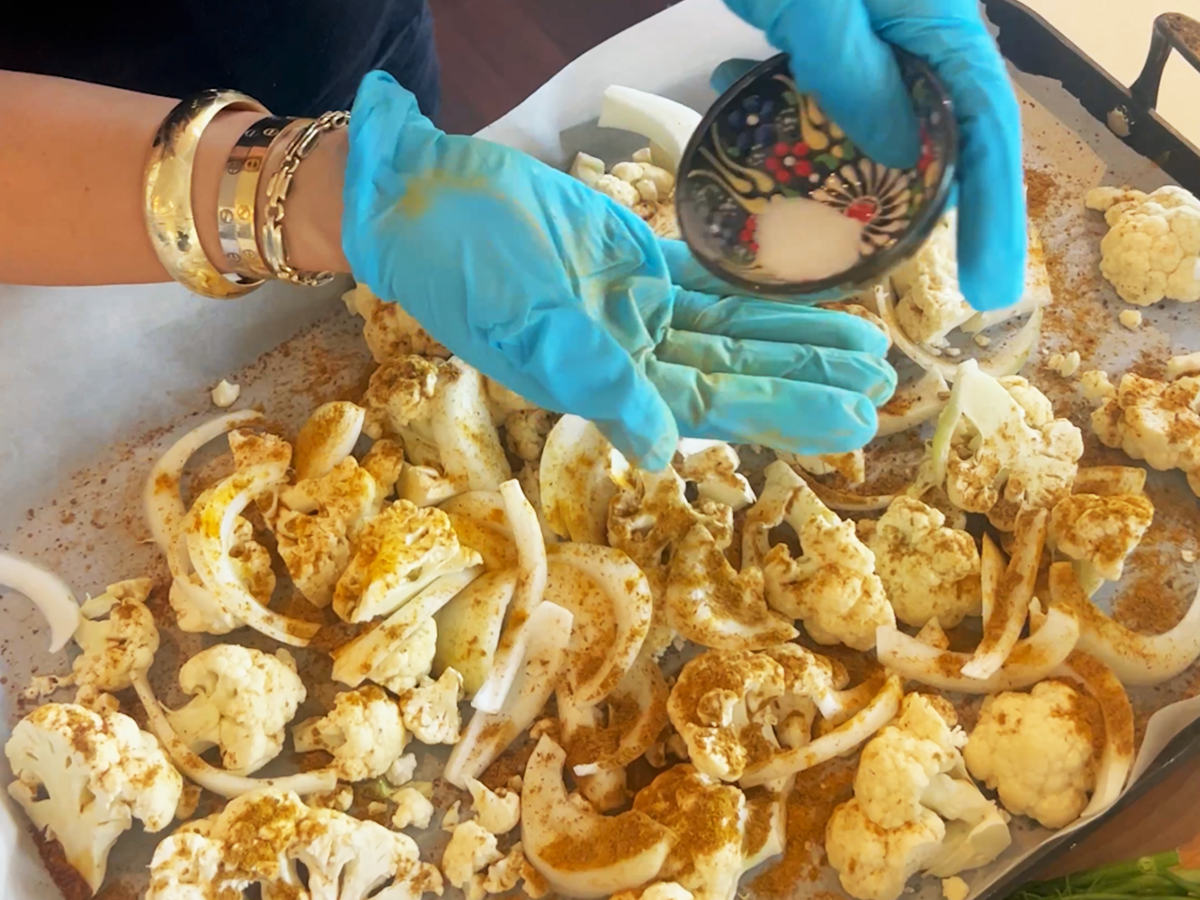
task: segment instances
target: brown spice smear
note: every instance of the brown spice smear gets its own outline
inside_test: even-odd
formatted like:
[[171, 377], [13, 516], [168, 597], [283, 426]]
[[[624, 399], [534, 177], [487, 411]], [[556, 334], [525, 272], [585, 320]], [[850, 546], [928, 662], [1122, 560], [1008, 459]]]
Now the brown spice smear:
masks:
[[[852, 797], [853, 791], [854, 766], [848, 765], [845, 760], [832, 760], [799, 774], [786, 804], [786, 845], [784, 855], [751, 881], [748, 887], [762, 900], [781, 900], [794, 896], [798, 883], [811, 882], [820, 877], [825, 858], [823, 851], [826, 825], [835, 807]], [[821, 847], [821, 853], [812, 852]]]

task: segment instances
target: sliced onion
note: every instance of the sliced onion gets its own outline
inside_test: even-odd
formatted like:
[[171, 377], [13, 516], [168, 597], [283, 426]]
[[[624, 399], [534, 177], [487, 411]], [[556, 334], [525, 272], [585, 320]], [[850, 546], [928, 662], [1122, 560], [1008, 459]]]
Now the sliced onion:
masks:
[[1135, 730], [1133, 710], [1125, 689], [1112, 670], [1085, 652], [1075, 651], [1057, 672], [1059, 676], [1079, 681], [1099, 704], [1105, 728], [1105, 741], [1097, 769], [1096, 784], [1089, 802], [1079, 816], [1083, 818], [1098, 814], [1106, 810], [1119, 798], [1133, 764], [1135, 752]]
[[[919, 379], [900, 388], [890, 401], [878, 410], [878, 425], [876, 437], [883, 437], [903, 432], [922, 424], [940, 413], [948, 401], [949, 385], [939, 370], [929, 370]], [[898, 408], [902, 406], [903, 412], [888, 412], [889, 407]]]
[[1143, 493], [1147, 476], [1146, 470], [1140, 467], [1124, 466], [1079, 467], [1072, 489], [1073, 494], [1092, 494], [1100, 496], [1139, 495]]
[[1155, 685], [1175, 677], [1190, 667], [1200, 656], [1200, 591], [1195, 595], [1189, 608], [1179, 623], [1167, 632], [1155, 635], [1140, 634], [1125, 627], [1104, 613], [1089, 600], [1078, 582], [1073, 566], [1068, 561], [1052, 564], [1050, 571], [1050, 588], [1053, 608], [1060, 606], [1077, 616], [1080, 622], [1081, 632], [1078, 647], [1096, 658], [1115, 673], [1123, 684], [1137, 686]]
[[[983, 636], [971, 659], [963, 667], [962, 674], [971, 678], [986, 679], [998, 672], [1014, 648], [1027, 619], [1047, 530], [1048, 512], [1043, 509], [1022, 512], [1018, 516], [1014, 537], [1013, 554], [998, 584], [993, 601], [989, 603], [990, 615], [985, 619]], [[981, 579], [985, 587], [995, 575], [982, 576], [982, 567], [998, 568], [1000, 552], [989, 538], [985, 536], [981, 567]]]
[[511, 479], [500, 485], [500, 493], [504, 500], [507, 518], [517, 547], [519, 575], [509, 608], [506, 626], [495, 652], [492, 669], [472, 700], [472, 707], [483, 712], [496, 713], [500, 711], [517, 675], [529, 640], [529, 620], [536, 607], [542, 602], [548, 575], [546, 548], [537, 514], [524, 495], [518, 481]]
[[547, 437], [540, 464], [539, 477], [542, 507], [548, 525], [560, 537], [574, 541], [596, 544], [607, 544], [607, 523], [609, 503], [618, 491], [617, 480], [628, 466], [624, 459], [591, 422], [574, 415], [564, 415], [553, 427]]
[[159, 459], [151, 470], [144, 489], [143, 498], [145, 512], [152, 538], [163, 552], [170, 555], [175, 538], [179, 532], [186, 510], [179, 493], [182, 473], [191, 456], [207, 443], [233, 430], [262, 420], [262, 414], [252, 409], [221, 415], [198, 426], [183, 436]]
[[322, 477], [330, 472], [351, 454], [361, 434], [365, 418], [365, 410], [353, 403], [346, 401], [334, 401], [321, 405], [311, 414], [298, 433], [294, 446], [293, 462], [297, 481]]
[[895, 494], [864, 495], [829, 487], [810, 477], [805, 477], [806, 482], [820, 501], [829, 509], [848, 512], [869, 512], [887, 509], [895, 498]]
[[236, 775], [212, 766], [192, 752], [171, 726], [152, 690], [144, 672], [134, 672], [132, 679], [133, 686], [146, 713], [148, 726], [159, 741], [175, 766], [186, 776], [201, 787], [226, 799], [261, 790], [291, 791], [299, 795], [307, 795], [330, 792], [337, 787], [337, 772], [329, 768], [275, 778], [254, 778]]
[[50, 652], [55, 653], [63, 649], [74, 634], [80, 620], [79, 606], [71, 589], [62, 579], [40, 566], [16, 556], [0, 551], [0, 587], [8, 587], [28, 597], [35, 605], [50, 626], [51, 634]]
[[880, 663], [908, 679], [942, 690], [973, 694], [989, 694], [1026, 688], [1048, 678], [1075, 648], [1080, 632], [1078, 620], [1067, 610], [1051, 607], [1044, 624], [1030, 637], [1017, 642], [1008, 658], [998, 671], [986, 679], [970, 678], [961, 674], [961, 668], [971, 660], [971, 654], [941, 650], [906, 634], [891, 626], [881, 626], [876, 633], [876, 651]]
[[[903, 330], [895, 313], [895, 300], [890, 290], [878, 291], [880, 314], [887, 325], [897, 347], [907, 356], [928, 372], [937, 372], [948, 382], [954, 382], [963, 363], [949, 363], [931, 353], [929, 349], [913, 341]], [[978, 362], [981, 371], [995, 378], [1014, 375], [1023, 367], [1039, 337], [1044, 311], [1040, 307], [1033, 312], [1017, 334], [1006, 345], [1002, 351]]]
[[895, 717], [904, 694], [903, 681], [898, 675], [890, 674], [881, 689], [865, 707], [840, 726], [801, 747], [778, 752], [772, 755], [766, 763], [756, 770], [748, 772], [738, 781], [743, 788], [759, 785], [797, 773], [834, 758], [851, 752], [891, 721]]
[[[598, 666], [585, 666], [592, 671], [578, 672], [573, 651], [569, 656], [565, 680], [576, 702], [589, 705], [599, 703], [617, 687], [636, 660], [651, 625], [653, 601], [646, 576], [623, 551], [604, 546], [574, 543], [566, 543], [557, 546], [550, 558], [551, 565], [569, 567], [581, 573], [589, 587], [582, 596], [573, 596], [562, 590], [552, 591], [548, 585], [544, 598], [572, 611], [576, 625], [588, 613], [599, 616], [609, 625], [607, 654]], [[602, 596], [603, 609], [589, 611], [588, 606], [598, 598], [596, 588]], [[562, 587], [579, 584], [570, 578], [555, 580]], [[585, 664], [594, 648], [583, 647], [581, 656]]]
[[240, 579], [229, 554], [234, 542], [234, 529], [238, 518], [253, 499], [286, 482], [287, 464], [272, 462], [245, 467], [216, 486], [208, 502], [198, 515], [195, 528], [189, 528], [187, 536], [188, 553], [202, 582], [225, 612], [271, 638], [293, 646], [306, 646], [320, 628], [319, 624], [286, 617], [260, 604], [248, 591]]
[[453, 785], [464, 788], [469, 778], [478, 778], [487, 768], [521, 733], [531, 726], [553, 693], [565, 660], [572, 624], [571, 612], [548, 601], [539, 605], [529, 617], [528, 626], [522, 630], [525, 640], [513, 648], [518, 653], [514, 674], [501, 707], [494, 713], [477, 708], [458, 743], [453, 747], [442, 776]]

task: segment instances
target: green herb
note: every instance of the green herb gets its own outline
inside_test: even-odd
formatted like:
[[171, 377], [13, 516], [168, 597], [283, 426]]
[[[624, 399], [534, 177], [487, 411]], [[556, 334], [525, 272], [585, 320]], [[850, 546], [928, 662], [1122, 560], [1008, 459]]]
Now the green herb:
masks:
[[1072, 898], [1076, 900], [1117, 900], [1195, 897], [1200, 899], [1200, 870], [1180, 868], [1180, 851], [1173, 850], [1133, 860], [1105, 865], [1049, 881], [1028, 883], [1013, 895], [1009, 900], [1053, 900], [1057, 898]]

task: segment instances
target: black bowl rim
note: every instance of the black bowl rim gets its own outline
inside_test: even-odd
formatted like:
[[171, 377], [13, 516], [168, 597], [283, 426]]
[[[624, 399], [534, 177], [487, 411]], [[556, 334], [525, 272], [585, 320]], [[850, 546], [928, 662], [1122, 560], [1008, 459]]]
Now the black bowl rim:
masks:
[[[915, 254], [931, 233], [946, 209], [957, 169], [959, 136], [952, 102], [942, 83], [926, 61], [894, 46], [895, 54], [913, 62], [927, 79], [947, 117], [947, 139], [943, 148], [945, 159], [943, 174], [932, 197], [906, 231], [890, 246], [866, 258], [847, 270], [819, 280], [784, 284], [756, 282], [742, 277], [697, 253], [691, 254], [704, 268], [724, 282], [752, 293], [782, 300], [805, 302], [823, 299], [820, 295], [839, 290], [844, 294], [852, 293], [876, 282], [899, 263]], [[704, 115], [685, 148], [677, 170], [678, 181], [692, 168], [685, 164], [697, 156], [700, 143], [715, 119], [726, 111], [733, 100], [741, 91], [764, 74], [787, 64], [790, 54], [780, 53], [761, 62], [745, 73], [720, 95]], [[682, 238], [691, 247], [685, 217], [679, 214], [679, 192], [677, 187], [675, 205]]]

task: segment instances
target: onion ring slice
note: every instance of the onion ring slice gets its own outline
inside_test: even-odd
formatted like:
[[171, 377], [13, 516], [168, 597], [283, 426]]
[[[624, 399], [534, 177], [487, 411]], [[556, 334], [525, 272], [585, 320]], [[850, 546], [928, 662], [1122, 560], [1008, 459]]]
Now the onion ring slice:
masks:
[[17, 556], [0, 551], [0, 587], [7, 587], [29, 598], [49, 624], [51, 632], [50, 652], [55, 653], [61, 651], [72, 637], [80, 621], [79, 605], [70, 587], [59, 577], [43, 567]]
[[287, 465], [279, 462], [271, 462], [246, 467], [234, 473], [215, 487], [211, 496], [194, 522], [190, 521], [186, 536], [188, 553], [202, 582], [225, 612], [265, 635], [286, 644], [302, 647], [307, 645], [320, 628], [319, 624], [286, 617], [260, 604], [248, 591], [238, 576], [229, 553], [234, 541], [234, 530], [238, 517], [254, 498], [286, 482]]
[[880, 663], [908, 679], [942, 690], [973, 694], [989, 694], [1026, 688], [1049, 677], [1068, 657], [1075, 647], [1080, 633], [1079, 622], [1071, 612], [1052, 606], [1044, 624], [1030, 637], [1018, 642], [1001, 668], [985, 680], [961, 675], [961, 668], [972, 658], [970, 654], [941, 650], [906, 634], [893, 626], [880, 626], [876, 633], [876, 651]]
[[1200, 589], [1196, 593], [1188, 610], [1178, 624], [1167, 632], [1155, 635], [1140, 634], [1125, 627], [1104, 613], [1089, 600], [1079, 583], [1073, 565], [1067, 561], [1052, 564], [1050, 571], [1051, 610], [1060, 606], [1075, 615], [1080, 623], [1081, 631], [1078, 647], [1112, 670], [1123, 684], [1135, 686], [1150, 686], [1164, 682], [1188, 669], [1200, 655]]

